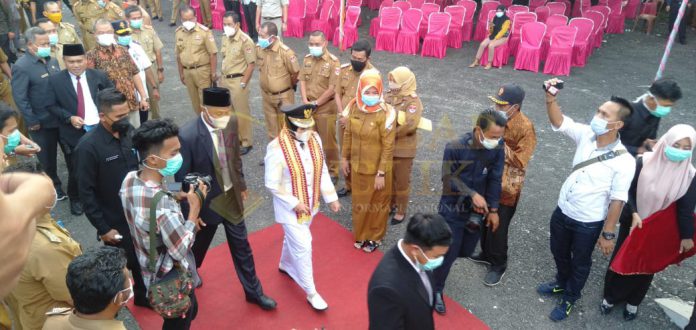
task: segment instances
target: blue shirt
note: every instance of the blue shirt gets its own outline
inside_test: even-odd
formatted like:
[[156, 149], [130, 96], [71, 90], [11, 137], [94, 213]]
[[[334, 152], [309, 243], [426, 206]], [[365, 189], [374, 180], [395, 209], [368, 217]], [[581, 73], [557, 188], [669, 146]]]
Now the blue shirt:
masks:
[[[473, 145], [473, 133], [466, 133], [457, 140], [447, 143], [444, 152], [442, 169], [443, 191], [440, 201], [439, 211], [444, 217], [452, 216], [456, 217], [458, 213], [468, 213], [468, 207], [462, 204], [470, 204], [471, 198], [477, 193], [484, 197], [488, 204], [488, 208], [498, 208], [499, 204], [505, 155], [503, 138], [501, 139], [498, 146], [491, 150]], [[459, 174], [455, 175], [460, 167], [462, 168]]]

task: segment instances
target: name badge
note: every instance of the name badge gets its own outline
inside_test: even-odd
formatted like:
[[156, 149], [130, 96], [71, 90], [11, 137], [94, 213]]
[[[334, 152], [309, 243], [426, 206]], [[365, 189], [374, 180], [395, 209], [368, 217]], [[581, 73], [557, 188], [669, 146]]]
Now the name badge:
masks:
[[46, 73], [42, 75], [41, 74], [41, 78], [45, 78], [49, 76], [49, 75], [50, 74]]
[[107, 162], [109, 162], [115, 160], [119, 158], [119, 155], [116, 155], [108, 157], [104, 160]]
[[487, 175], [488, 171], [487, 168], [484, 168], [482, 174], [483, 175]]

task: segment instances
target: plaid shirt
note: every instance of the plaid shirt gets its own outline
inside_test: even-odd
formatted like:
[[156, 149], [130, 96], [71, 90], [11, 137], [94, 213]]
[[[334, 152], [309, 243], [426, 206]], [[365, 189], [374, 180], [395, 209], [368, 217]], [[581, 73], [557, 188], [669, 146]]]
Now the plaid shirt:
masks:
[[191, 248], [194, 242], [195, 234], [194, 229], [196, 224], [185, 219], [176, 200], [168, 194], [162, 197], [157, 206], [156, 215], [157, 219], [158, 239], [156, 263], [157, 274], [152, 274], [148, 268], [150, 242], [149, 235], [150, 201], [158, 191], [162, 190], [162, 186], [149, 181], [145, 182], [138, 177], [138, 171], [133, 171], [128, 173], [122, 184], [120, 195], [123, 207], [133, 240], [134, 245], [146, 287], [150, 285], [154, 280], [167, 274], [173, 267], [176, 261], [183, 267], [190, 270], [196, 279], [195, 263]]

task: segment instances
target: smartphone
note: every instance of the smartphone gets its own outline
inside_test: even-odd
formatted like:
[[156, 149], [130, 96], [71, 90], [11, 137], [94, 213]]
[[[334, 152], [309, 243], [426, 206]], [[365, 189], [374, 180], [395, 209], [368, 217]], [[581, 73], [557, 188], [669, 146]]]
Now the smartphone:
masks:
[[180, 182], [175, 182], [173, 183], [168, 183], [167, 186], [168, 191], [173, 192], [178, 192], [182, 191], [182, 183]]
[[557, 85], [553, 85], [546, 83], [543, 84], [543, 89], [549, 93], [554, 96], [556, 96], [559, 90], [563, 89], [564, 85], [564, 82], [559, 80], [556, 84]]

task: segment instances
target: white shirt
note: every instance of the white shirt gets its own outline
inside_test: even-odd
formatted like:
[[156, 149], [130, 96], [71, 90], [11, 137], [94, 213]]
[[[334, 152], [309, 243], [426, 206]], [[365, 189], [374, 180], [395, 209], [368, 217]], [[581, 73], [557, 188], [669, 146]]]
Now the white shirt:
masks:
[[[203, 113], [201, 113], [201, 118], [209, 132], [214, 146], [214, 151], [219, 155], [218, 150], [220, 146], [220, 141], [218, 141], [218, 137], [216, 131], [219, 130], [211, 126], [207, 123], [204, 117]], [[225, 168], [221, 171], [223, 182], [223, 187], [225, 192], [229, 190], [233, 185], [230, 176], [229, 172], [229, 168]], [[224, 146], [224, 140], [223, 142], [223, 148]]]
[[[283, 12], [282, 6], [289, 6], [289, 0], [260, 0], [257, 2], [259, 7], [261, 7], [261, 13], [262, 17], [281, 17]], [[278, 27], [279, 30], [282, 27]]]
[[413, 262], [409, 256], [407, 256], [401, 245], [403, 240], [404, 239], [400, 239], [397, 243], [398, 248], [402, 255], [411, 265], [420, 277], [425, 287], [428, 294], [429, 300], [430, 305], [432, 305], [433, 293], [432, 286], [429, 278], [426, 272], [421, 269]]
[[[84, 116], [84, 124], [89, 126], [94, 125], [99, 123], [99, 119], [98, 110], [91, 95], [88, 83], [88, 79], [86, 73], [82, 72], [84, 73], [80, 76], [80, 84], [82, 91], [85, 110]], [[72, 83], [72, 84], [77, 96], [77, 80], [76, 76], [71, 73], [69, 73]]]
[[[635, 160], [630, 154], [627, 153], [606, 161], [597, 162], [571, 173], [562, 186], [558, 201], [558, 205], [565, 215], [577, 221], [584, 222], [591, 222], [604, 221], [607, 215], [609, 203], [613, 200], [626, 202], [628, 198], [628, 193], [635, 171]], [[558, 131], [573, 139], [577, 146], [573, 161], [573, 166], [590, 159], [595, 158], [610, 151], [626, 150], [619, 139], [615, 142], [603, 148], [597, 148], [595, 135], [589, 125], [577, 123], [567, 116], [563, 116], [563, 121], [560, 127], [552, 127], [554, 131]]]
[[[152, 64], [144, 50], [140, 45], [132, 41], [127, 48], [129, 53], [139, 70], [139, 75], [146, 94], [145, 99], [149, 98], [146, 86], [147, 86], [145, 70], [149, 69]], [[136, 89], [136, 95], [138, 101], [142, 100], [139, 94]]]
[[[290, 171], [277, 138], [268, 144], [266, 155], [264, 159], [265, 169], [265, 185], [273, 195], [273, 199], [275, 218], [276, 222], [283, 224], [297, 224], [297, 215], [293, 210], [299, 203], [298, 198], [293, 194], [291, 180]], [[313, 162], [307, 142], [303, 149], [299, 142], [295, 141], [297, 148], [305, 173], [309, 202], [313, 200], [314, 169]], [[321, 174], [320, 191], [325, 203], [331, 203], [339, 199], [338, 197], [328, 171], [325, 159]], [[315, 132], [311, 132], [314, 136], [321, 145], [321, 141], [319, 135]], [[313, 205], [306, 205], [312, 209], [312, 218], [318, 211], [313, 210]]]

